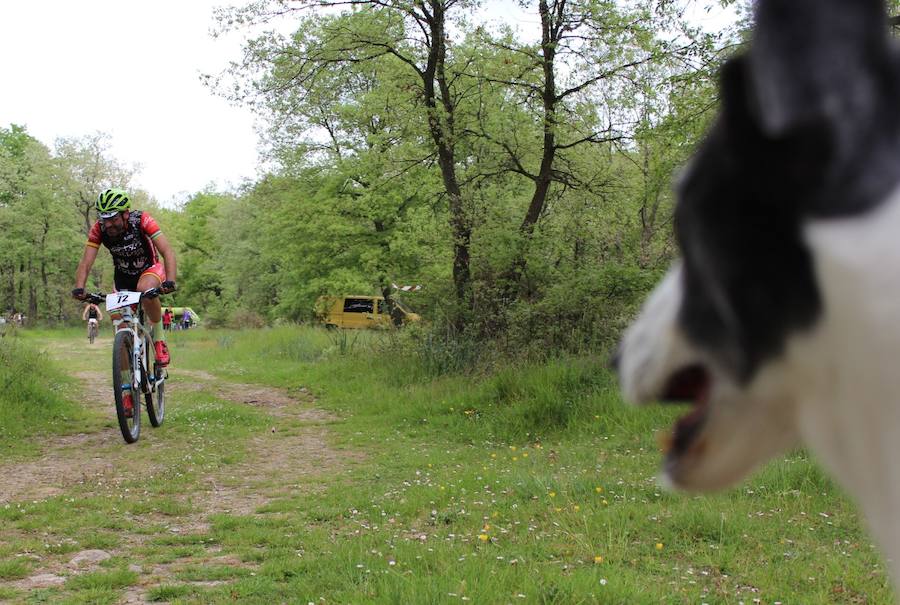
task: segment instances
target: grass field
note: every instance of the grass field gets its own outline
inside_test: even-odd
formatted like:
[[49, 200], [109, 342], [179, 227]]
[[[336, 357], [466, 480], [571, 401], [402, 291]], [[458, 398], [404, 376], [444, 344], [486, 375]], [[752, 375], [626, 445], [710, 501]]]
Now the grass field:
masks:
[[[570, 359], [539, 365], [505, 366], [480, 375], [439, 374], [419, 356], [408, 354], [388, 335], [288, 327], [251, 332], [195, 331], [171, 335], [173, 357], [166, 424], [157, 430], [146, 427], [137, 445], [127, 447], [118, 435], [108, 392], [109, 334], [89, 348], [81, 331], [23, 332], [14, 344], [0, 343], [0, 382], [16, 396], [0, 396], [4, 480], [0, 480], [0, 602], [31, 603], [701, 603], [891, 603], [893, 596], [881, 562], [852, 505], [802, 451], [773, 462], [741, 487], [719, 495], [701, 497], [664, 493], [655, 482], [659, 457], [653, 433], [670, 425], [679, 412], [670, 408], [631, 409], [620, 402], [614, 379], [596, 359]], [[80, 563], [90, 550], [102, 553], [102, 561]], [[33, 383], [38, 366], [50, 378]]]

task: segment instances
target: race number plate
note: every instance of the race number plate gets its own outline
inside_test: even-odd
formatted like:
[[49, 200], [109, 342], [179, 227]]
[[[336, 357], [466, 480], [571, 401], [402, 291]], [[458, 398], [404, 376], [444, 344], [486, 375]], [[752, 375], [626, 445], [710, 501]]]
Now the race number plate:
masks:
[[132, 304], [137, 304], [140, 300], [142, 292], [122, 291], [108, 294], [106, 298], [106, 307], [108, 311], [111, 311]]

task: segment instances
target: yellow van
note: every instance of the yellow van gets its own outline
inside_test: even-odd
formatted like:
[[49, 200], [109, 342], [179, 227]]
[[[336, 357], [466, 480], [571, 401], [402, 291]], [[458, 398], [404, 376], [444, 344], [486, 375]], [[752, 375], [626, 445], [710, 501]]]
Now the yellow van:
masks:
[[[346, 328], [355, 329], [378, 328], [389, 328], [393, 326], [384, 298], [380, 296], [346, 295], [344, 296], [324, 296], [319, 298], [316, 303], [317, 317], [329, 328]], [[394, 301], [403, 316], [403, 323], [420, 321], [420, 317], [395, 299]]]

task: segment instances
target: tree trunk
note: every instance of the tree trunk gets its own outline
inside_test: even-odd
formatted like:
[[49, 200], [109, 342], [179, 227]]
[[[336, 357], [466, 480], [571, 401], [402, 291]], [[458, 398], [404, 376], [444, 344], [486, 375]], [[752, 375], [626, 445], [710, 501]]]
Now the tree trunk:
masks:
[[[536, 225], [544, 209], [549, 188], [552, 182], [552, 170], [556, 152], [556, 113], [557, 97], [554, 62], [559, 34], [558, 23], [555, 24], [546, 0], [540, 0], [539, 7], [542, 29], [542, 66], [544, 81], [542, 93], [543, 115], [543, 138], [542, 159], [539, 172], [535, 181], [535, 190], [520, 229], [527, 242], [531, 239]], [[565, 3], [561, 0], [558, 10], [563, 12]]]
[[[379, 263], [378, 271], [379, 273], [379, 287], [393, 324], [398, 327], [402, 324], [403, 316], [393, 299], [393, 294], [391, 284], [384, 267], [384, 263]], [[390, 249], [386, 236], [387, 229], [383, 221], [375, 219], [374, 223], [375, 231], [383, 236], [380, 239], [383, 256], [385, 260], [390, 258]]]
[[32, 262], [29, 258], [27, 276], [28, 274], [28, 320], [33, 322], [36, 317], [38, 310], [37, 292], [35, 286], [35, 281], [33, 277], [33, 269]]
[[[40, 270], [42, 289], [41, 297], [44, 303], [44, 311], [49, 314], [49, 301], [48, 299], [50, 290], [47, 267], [46, 241], [50, 226], [46, 219], [46, 215], [40, 242], [40, 251], [41, 255], [40, 262]], [[32, 315], [33, 319], [37, 319], [37, 315]]]
[[[462, 194], [455, 169], [455, 157], [454, 106], [445, 71], [446, 45], [445, 20], [445, 9], [443, 0], [430, 0], [431, 13], [425, 15], [430, 27], [431, 42], [426, 68], [421, 74], [424, 86], [424, 98], [428, 113], [429, 130], [438, 152], [438, 162], [449, 203], [450, 224], [454, 245], [453, 279], [456, 298], [461, 311], [471, 309], [470, 284], [470, 248], [472, 228], [466, 212]], [[459, 331], [464, 327], [462, 314], [458, 314], [454, 324]], [[440, 100], [436, 93], [440, 90]]]
[[536, 226], [546, 206], [547, 195], [553, 180], [553, 166], [557, 149], [556, 142], [556, 107], [558, 103], [555, 75], [555, 65], [556, 45], [559, 39], [561, 16], [565, 9], [565, 0], [554, 5], [558, 17], [554, 21], [554, 15], [546, 0], [539, 0], [539, 10], [542, 27], [541, 51], [543, 78], [542, 100], [543, 110], [543, 134], [542, 155], [539, 173], [534, 177], [534, 190], [527, 211], [519, 229], [521, 237], [515, 255], [506, 275], [505, 298], [512, 300], [518, 298], [522, 290], [522, 281], [525, 274], [528, 254]]
[[26, 271], [26, 265], [24, 261], [20, 262], [18, 277], [18, 293], [16, 297], [16, 311], [21, 311], [26, 297], [26, 282], [28, 274]]

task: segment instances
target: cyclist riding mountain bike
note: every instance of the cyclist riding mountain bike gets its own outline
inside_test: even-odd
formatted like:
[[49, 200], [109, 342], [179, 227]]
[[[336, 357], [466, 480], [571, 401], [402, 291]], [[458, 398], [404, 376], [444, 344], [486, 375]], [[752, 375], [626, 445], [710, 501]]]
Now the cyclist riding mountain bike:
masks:
[[98, 325], [99, 321], [102, 321], [103, 317], [102, 313], [97, 305], [93, 303], [88, 303], [85, 307], [83, 312], [82, 319], [88, 322], [88, 329], [90, 333], [91, 325]]
[[[116, 289], [145, 292], [158, 286], [163, 293], [175, 291], [177, 270], [176, 257], [172, 247], [154, 219], [146, 212], [131, 209], [131, 201], [128, 193], [120, 189], [108, 189], [99, 194], [96, 205], [99, 218], [90, 230], [85, 250], [77, 268], [72, 296], [80, 301], [86, 298], [84, 287], [101, 244], [107, 247], [113, 258], [115, 269], [114, 280]], [[141, 303], [150, 323], [152, 336], [155, 341], [156, 360], [162, 366], [169, 365], [170, 357], [165, 338], [165, 333], [160, 326], [162, 309], [159, 297], [141, 299]], [[110, 319], [117, 320], [121, 318], [120, 314], [113, 312]], [[159, 254], [163, 257], [164, 263], [159, 262]]]

